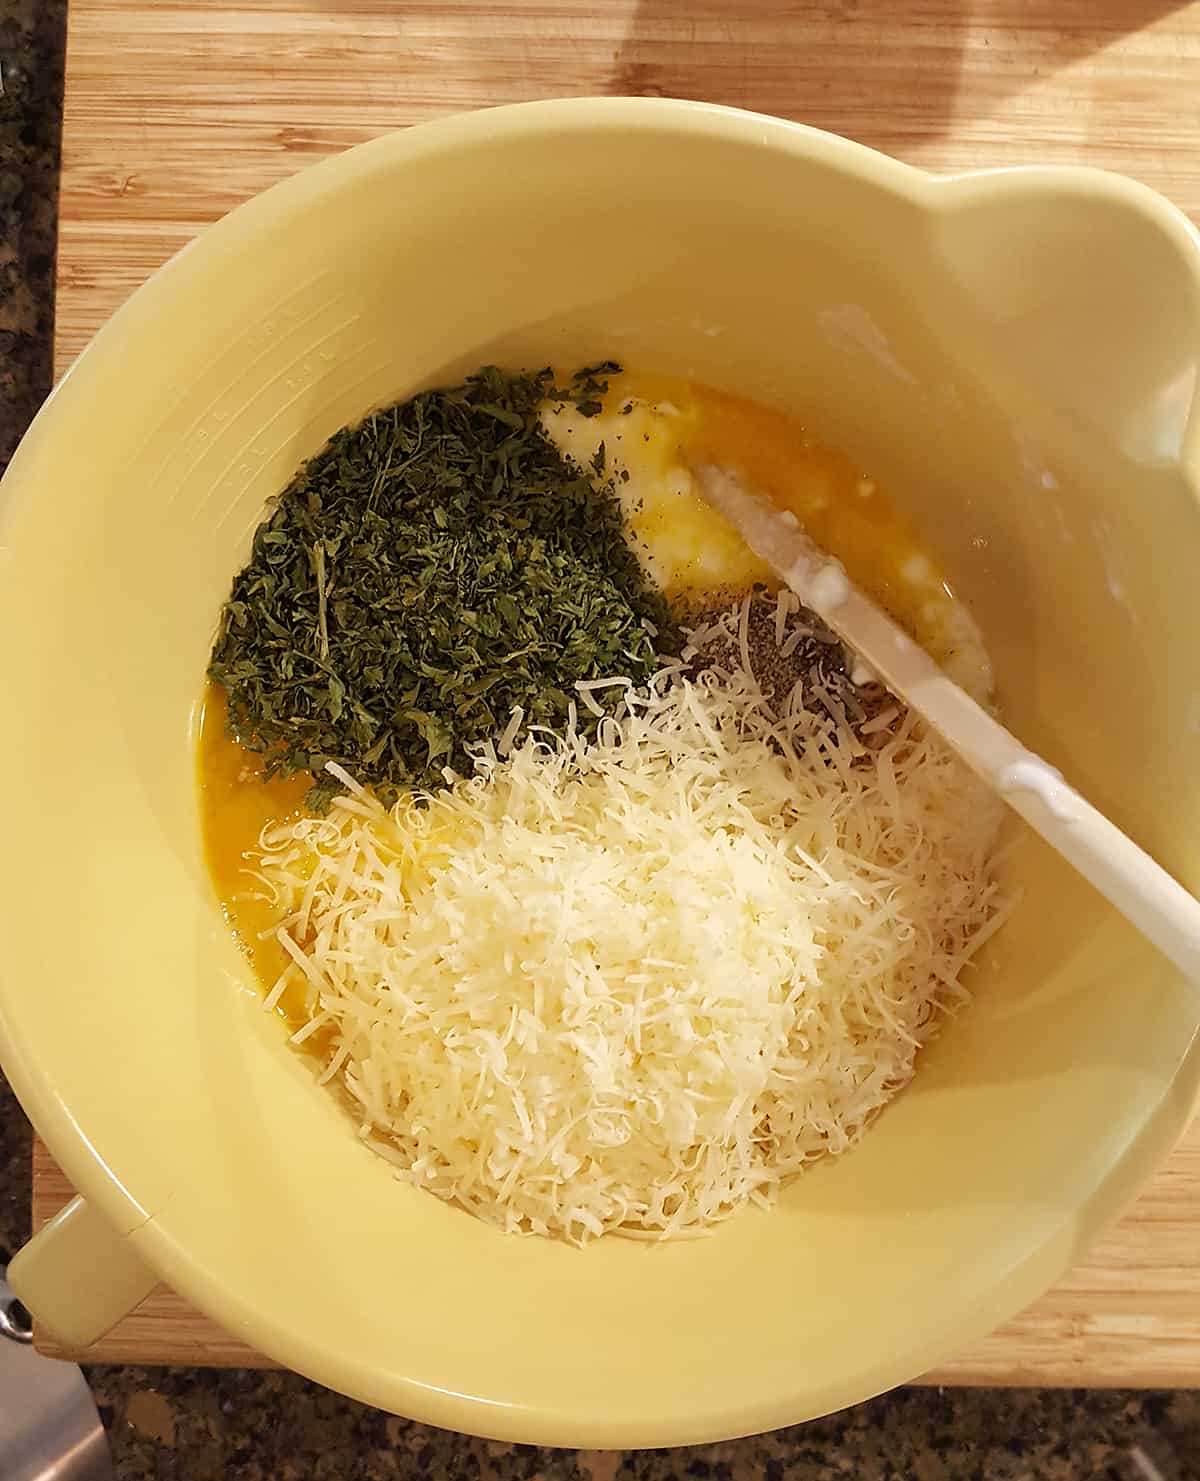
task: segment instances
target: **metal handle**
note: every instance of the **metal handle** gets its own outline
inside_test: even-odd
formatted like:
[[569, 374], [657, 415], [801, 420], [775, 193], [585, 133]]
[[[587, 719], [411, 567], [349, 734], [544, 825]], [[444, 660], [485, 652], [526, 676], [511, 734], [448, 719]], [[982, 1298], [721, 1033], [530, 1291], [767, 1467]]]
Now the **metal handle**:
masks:
[[32, 1347], [32, 1322], [7, 1281], [7, 1267], [0, 1266], [0, 1476], [6, 1481], [114, 1481], [109, 1445], [90, 1391], [78, 1365], [45, 1358]]
[[22, 1344], [31, 1344], [33, 1339], [33, 1325], [32, 1318], [25, 1307], [11, 1290], [3, 1276], [0, 1276], [0, 1335]]

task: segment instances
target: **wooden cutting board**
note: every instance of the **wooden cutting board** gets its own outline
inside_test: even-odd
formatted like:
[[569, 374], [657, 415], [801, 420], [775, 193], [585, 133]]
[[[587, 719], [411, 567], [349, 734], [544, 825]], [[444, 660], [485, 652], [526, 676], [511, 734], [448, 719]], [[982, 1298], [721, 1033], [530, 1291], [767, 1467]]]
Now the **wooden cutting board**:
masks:
[[[827, 128], [931, 169], [1082, 161], [1136, 175], [1200, 218], [1200, 0], [769, 0], [211, 0], [72, 0], [67, 66], [56, 361], [61, 373], [104, 320], [152, 270], [214, 218], [310, 161], [386, 131], [453, 110], [554, 95], [624, 93], [685, 96], [757, 109]], [[1200, 1125], [1196, 1126], [1123, 1222], [1049, 1296], [929, 1380], [946, 1383], [1200, 1385]], [[265, 1361], [163, 1291], [88, 1352], [90, 1361], [239, 1365]], [[34, 1158], [34, 1220], [39, 1227], [72, 1192], [40, 1145]]]

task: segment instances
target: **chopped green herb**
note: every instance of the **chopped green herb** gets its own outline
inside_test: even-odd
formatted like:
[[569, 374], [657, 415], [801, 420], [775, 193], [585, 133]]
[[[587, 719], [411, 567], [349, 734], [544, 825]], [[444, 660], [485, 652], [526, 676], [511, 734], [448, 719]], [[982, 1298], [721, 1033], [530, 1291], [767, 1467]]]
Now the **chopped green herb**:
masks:
[[[322, 808], [337, 789], [322, 768], [333, 759], [390, 800], [404, 787], [439, 785], [445, 768], [470, 771], [469, 747], [499, 733], [519, 705], [524, 726], [564, 727], [576, 681], [622, 673], [639, 683], [657, 667], [657, 652], [676, 653], [681, 639], [663, 598], [647, 581], [624, 535], [619, 506], [610, 486], [599, 488], [563, 458], [538, 425], [538, 408], [547, 399], [571, 400], [580, 411], [603, 394], [616, 367], [609, 362], [578, 373], [567, 389], [555, 388], [550, 371], [511, 377], [489, 367], [459, 386], [424, 393], [340, 432], [295, 477], [255, 535], [252, 554], [225, 605], [208, 673], [227, 690], [230, 735], [265, 758], [266, 776], [309, 770], [317, 779], [308, 801]], [[593, 728], [597, 720], [581, 705], [580, 727]], [[600, 690], [596, 700], [615, 704], [618, 692]]]

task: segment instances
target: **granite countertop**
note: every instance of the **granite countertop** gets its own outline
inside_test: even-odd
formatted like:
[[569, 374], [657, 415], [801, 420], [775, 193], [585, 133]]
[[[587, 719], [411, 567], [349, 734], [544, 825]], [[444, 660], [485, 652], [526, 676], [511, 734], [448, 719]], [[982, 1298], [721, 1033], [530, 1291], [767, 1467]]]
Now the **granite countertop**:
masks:
[[[375, 1481], [400, 1476], [556, 1481], [670, 1481], [677, 1477], [818, 1481], [1134, 1481], [1189, 1481], [1200, 1476], [1200, 1394], [1062, 1390], [902, 1390], [831, 1418], [754, 1439], [675, 1451], [568, 1452], [480, 1441], [404, 1421], [342, 1398], [290, 1373], [106, 1367], [87, 1372], [110, 1435], [119, 1481], [208, 1481], [226, 1477], [249, 1481]], [[4, 465], [50, 386], [58, 145], [66, 0], [0, 0], [0, 376], [0, 466]], [[30, 1129], [6, 1083], [0, 1078], [0, 1261], [24, 1241], [29, 1227]]]

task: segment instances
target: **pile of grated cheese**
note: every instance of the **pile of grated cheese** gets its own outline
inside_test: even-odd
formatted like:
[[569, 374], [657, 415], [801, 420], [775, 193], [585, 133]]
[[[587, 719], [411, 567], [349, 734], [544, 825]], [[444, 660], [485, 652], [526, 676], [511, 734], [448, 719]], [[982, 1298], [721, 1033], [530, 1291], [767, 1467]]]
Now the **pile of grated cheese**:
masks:
[[[268, 999], [272, 1004], [297, 976], [306, 981], [311, 1017], [295, 1039], [324, 1031], [333, 1047], [322, 1077], [345, 1086], [368, 1142], [416, 1184], [508, 1230], [561, 1235], [579, 1244], [608, 1231], [655, 1237], [699, 1232], [750, 1203], [769, 1204], [783, 1180], [814, 1159], [844, 1152], [908, 1079], [942, 1012], [965, 999], [961, 971], [1004, 914], [988, 865], [1001, 805], [913, 717], [891, 711], [867, 745], [827, 715], [808, 712], [800, 683], [779, 713], [768, 705], [750, 671], [745, 605], [699, 635], [684, 660], [716, 635], [722, 660], [698, 673], [678, 663], [625, 701], [594, 742], [536, 734], [511, 752], [504, 741], [479, 756], [477, 776], [388, 812], [353, 782], [327, 815], [270, 826], [254, 868], [282, 915], [280, 936], [293, 962]], [[780, 598], [779, 639], [797, 617]]]

